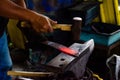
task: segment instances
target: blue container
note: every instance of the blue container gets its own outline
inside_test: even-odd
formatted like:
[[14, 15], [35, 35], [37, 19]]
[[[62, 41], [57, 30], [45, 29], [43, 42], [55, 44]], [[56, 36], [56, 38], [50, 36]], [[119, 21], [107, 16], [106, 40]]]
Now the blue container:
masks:
[[120, 26], [115, 25], [111, 24], [103, 23], [95, 23], [93, 24], [88, 26], [84, 26], [82, 29], [81, 35], [80, 36], [80, 40], [85, 41], [87, 41], [91, 39], [94, 39], [95, 43], [107, 46], [109, 46], [116, 42], [116, 41], [120, 40]]

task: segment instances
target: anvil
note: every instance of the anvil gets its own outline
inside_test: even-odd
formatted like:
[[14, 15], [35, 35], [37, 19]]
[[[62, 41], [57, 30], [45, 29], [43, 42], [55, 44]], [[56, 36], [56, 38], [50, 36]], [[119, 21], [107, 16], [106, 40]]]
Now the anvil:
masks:
[[78, 43], [73, 43], [69, 48], [73, 49], [74, 50], [78, 51], [77, 57], [72, 56], [64, 53], [61, 53], [55, 57], [50, 61], [46, 64], [46, 65], [54, 67], [53, 70], [54, 68], [54, 72], [56, 68], [57, 71], [55, 71], [59, 73], [60, 72], [71, 71], [75, 74], [77, 78], [79, 78], [83, 76], [85, 72], [87, 62], [88, 62], [89, 57], [91, 54], [94, 48], [94, 43], [93, 39], [90, 40], [82, 44]]

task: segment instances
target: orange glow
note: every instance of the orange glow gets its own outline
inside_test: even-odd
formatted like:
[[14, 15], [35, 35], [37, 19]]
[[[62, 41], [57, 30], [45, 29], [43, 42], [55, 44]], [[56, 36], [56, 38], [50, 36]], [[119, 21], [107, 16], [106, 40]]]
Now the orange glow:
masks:
[[66, 47], [59, 47], [59, 51], [60, 50], [65, 53], [71, 55], [76, 55], [77, 53], [77, 51], [70, 49]]

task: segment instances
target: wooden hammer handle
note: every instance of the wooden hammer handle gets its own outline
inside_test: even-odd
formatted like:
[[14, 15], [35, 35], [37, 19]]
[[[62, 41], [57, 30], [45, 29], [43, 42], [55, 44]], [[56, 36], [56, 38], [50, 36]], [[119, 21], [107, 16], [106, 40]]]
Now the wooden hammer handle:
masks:
[[8, 71], [7, 74], [11, 76], [18, 76], [31, 77], [45, 77], [55, 74], [52, 72], [34, 72], [22, 71]]

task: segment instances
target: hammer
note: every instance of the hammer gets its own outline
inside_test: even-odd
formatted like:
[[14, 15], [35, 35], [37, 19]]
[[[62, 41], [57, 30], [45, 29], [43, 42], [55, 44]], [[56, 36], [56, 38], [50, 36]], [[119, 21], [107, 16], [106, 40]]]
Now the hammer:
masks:
[[[73, 41], [76, 41], [80, 39], [80, 36], [82, 24], [82, 18], [80, 17], [73, 17], [73, 24], [72, 25], [70, 24], [57, 24], [52, 26], [53, 29], [59, 29], [63, 31], [71, 31], [72, 33], [72, 37]], [[31, 26], [28, 22], [22, 21], [21, 21], [19, 25], [21, 25], [21, 27], [30, 27]]]

